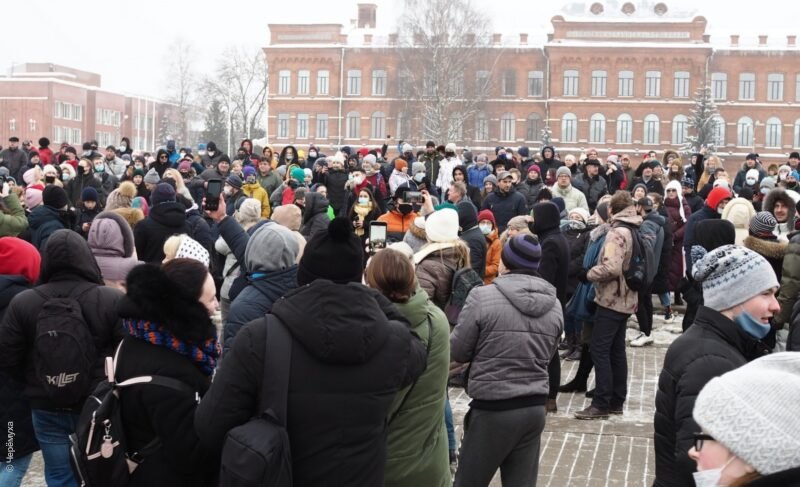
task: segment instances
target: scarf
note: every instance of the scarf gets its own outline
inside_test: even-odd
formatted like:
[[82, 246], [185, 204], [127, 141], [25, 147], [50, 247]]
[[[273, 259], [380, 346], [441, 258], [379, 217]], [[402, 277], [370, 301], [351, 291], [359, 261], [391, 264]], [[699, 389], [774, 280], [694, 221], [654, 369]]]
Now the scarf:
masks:
[[215, 337], [208, 339], [200, 346], [182, 341], [176, 337], [168, 330], [157, 323], [145, 320], [123, 319], [123, 326], [131, 336], [143, 340], [152, 344], [170, 349], [188, 358], [197, 365], [204, 374], [208, 376], [212, 375], [220, 354], [219, 345]]
[[673, 180], [668, 183], [665, 189], [664, 197], [665, 199], [665, 205], [669, 198], [667, 198], [667, 190], [671, 189], [675, 189], [677, 193], [677, 198], [678, 202], [677, 206], [679, 210], [679, 214], [682, 222], [685, 223], [687, 220], [684, 209], [683, 205], [683, 201], [682, 186], [680, 182]]

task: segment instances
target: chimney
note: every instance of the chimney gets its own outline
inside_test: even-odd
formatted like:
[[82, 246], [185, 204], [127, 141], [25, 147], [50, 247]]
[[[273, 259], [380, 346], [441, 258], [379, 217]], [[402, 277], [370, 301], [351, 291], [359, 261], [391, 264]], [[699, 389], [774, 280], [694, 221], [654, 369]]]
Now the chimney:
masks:
[[738, 35], [731, 35], [730, 38], [730, 43], [732, 47], [738, 47], [739, 43], [739, 40], [740, 36]]
[[358, 20], [357, 26], [361, 29], [366, 28], [375, 29], [376, 25], [376, 16], [377, 4], [371, 4], [365, 3], [363, 4], [358, 4]]
[[397, 44], [398, 38], [398, 34], [396, 33], [391, 33], [388, 38], [388, 42], [390, 46], [396, 46]]
[[759, 42], [759, 46], [766, 46], [767, 44], [768, 39], [768, 35], [760, 35], [758, 36]]
[[492, 33], [492, 44], [495, 45], [500, 45], [502, 40], [502, 34], [498, 33], [494, 33], [493, 35]]
[[520, 44], [523, 45], [527, 45], [528, 43], [528, 34], [526, 33], [521, 33], [520, 36]]
[[787, 45], [790, 47], [796, 47], [796, 40], [797, 36], [795, 35], [787, 35]]

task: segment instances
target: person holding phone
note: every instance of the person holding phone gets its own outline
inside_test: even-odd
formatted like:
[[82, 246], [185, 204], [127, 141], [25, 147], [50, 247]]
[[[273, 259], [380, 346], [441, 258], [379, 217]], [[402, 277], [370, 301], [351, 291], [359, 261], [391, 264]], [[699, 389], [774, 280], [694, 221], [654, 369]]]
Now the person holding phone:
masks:
[[[349, 208], [348, 216], [353, 226], [355, 235], [361, 240], [363, 247], [366, 247], [368, 235], [371, 223], [378, 220], [381, 215], [379, 204], [372, 193], [367, 187], [359, 191], [358, 200]], [[366, 255], [363, 263], [366, 263]]]

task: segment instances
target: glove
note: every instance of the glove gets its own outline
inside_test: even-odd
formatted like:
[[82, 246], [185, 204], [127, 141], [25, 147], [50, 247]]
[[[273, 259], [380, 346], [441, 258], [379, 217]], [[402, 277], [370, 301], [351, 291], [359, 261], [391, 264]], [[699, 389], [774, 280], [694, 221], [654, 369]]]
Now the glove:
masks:
[[587, 273], [588, 273], [587, 269], [581, 269], [581, 270], [577, 276], [580, 282], [585, 283], [589, 283], [590, 281], [588, 280]]

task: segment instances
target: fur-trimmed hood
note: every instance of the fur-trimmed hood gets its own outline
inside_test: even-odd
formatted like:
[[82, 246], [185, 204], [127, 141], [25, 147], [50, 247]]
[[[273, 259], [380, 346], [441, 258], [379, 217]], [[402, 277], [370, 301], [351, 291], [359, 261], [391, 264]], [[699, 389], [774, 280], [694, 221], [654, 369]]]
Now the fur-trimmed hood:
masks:
[[796, 216], [796, 204], [794, 200], [785, 189], [779, 187], [770, 191], [766, 196], [763, 202], [762, 209], [764, 211], [773, 212], [776, 201], [782, 201], [788, 208], [788, 227], [793, 230], [795, 226]]
[[775, 240], [760, 239], [751, 235], [744, 239], [743, 246], [759, 254], [768, 259], [782, 259], [786, 254], [788, 246], [788, 242]]

